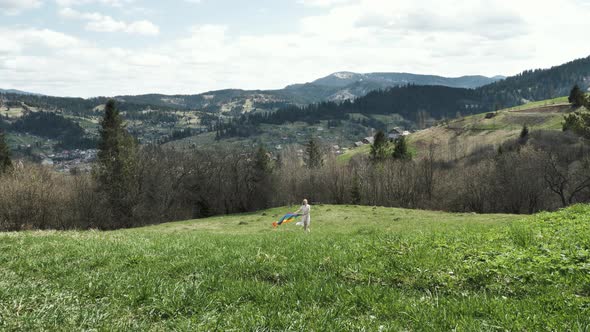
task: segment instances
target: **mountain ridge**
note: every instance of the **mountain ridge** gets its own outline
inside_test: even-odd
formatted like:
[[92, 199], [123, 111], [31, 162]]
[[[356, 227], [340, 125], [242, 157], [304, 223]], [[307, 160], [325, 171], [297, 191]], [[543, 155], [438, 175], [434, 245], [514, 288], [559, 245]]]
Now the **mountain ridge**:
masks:
[[[233, 103], [242, 104], [249, 102], [256, 104], [264, 103], [282, 106], [288, 104], [303, 105], [327, 101], [341, 101], [353, 99], [364, 96], [371, 91], [410, 84], [421, 85], [435, 85], [466, 88], [475, 88], [497, 82], [501, 76], [494, 78], [478, 75], [471, 75], [452, 78], [442, 76], [392, 72], [370, 73], [365, 74], [342, 71], [319, 78], [311, 82], [291, 84], [281, 89], [263, 90], [226, 89], [209, 91], [199, 94], [175, 95], [153, 94], [117, 96], [116, 98], [138, 104], [145, 103], [145, 99], [149, 99], [150, 104], [172, 107], [182, 107], [187, 109], [202, 108], [212, 108], [223, 109], [225, 105]], [[159, 96], [159, 101], [153, 98]], [[170, 99], [175, 100], [171, 104]]]
[[[259, 89], [251, 90], [230, 88], [210, 91], [196, 94], [166, 94], [152, 93], [136, 95], [120, 95], [112, 97], [118, 100], [135, 104], [184, 109], [188, 110], [197, 109], [205, 109], [209, 111], [231, 112], [233, 111], [245, 113], [259, 108], [266, 109], [275, 109], [291, 104], [302, 106], [309, 104], [327, 101], [341, 101], [354, 99], [364, 96], [372, 91], [410, 84], [421, 85], [438, 85], [451, 87], [474, 88], [499, 81], [500, 77], [492, 78], [479, 75], [470, 75], [458, 77], [448, 77], [397, 72], [386, 72], [360, 73], [341, 71], [317, 79], [311, 82], [291, 84], [279, 89], [271, 89], [267, 90]], [[16, 90], [6, 90], [0, 89], [0, 93], [9, 94], [43, 96], [39, 94]], [[102, 97], [84, 98], [88, 100], [100, 99]], [[248, 103], [253, 109], [245, 107]]]
[[471, 88], [475, 88], [495, 82], [505, 77], [499, 75], [492, 77], [488, 77], [481, 75], [465, 75], [457, 77], [446, 77], [437, 75], [421, 74], [417, 74], [405, 72], [381, 72], [359, 73], [344, 71], [334, 73], [322, 78], [317, 79], [311, 82], [313, 84], [340, 87], [344, 87], [354, 83], [367, 81], [382, 84], [384, 88], [392, 86], [409, 84], [428, 85], [440, 85], [452, 87]]
[[15, 89], [0, 89], [0, 93], [4, 93], [5, 94], [10, 93], [8, 94], [26, 95], [31, 95], [42, 96], [42, 94], [23, 91]]

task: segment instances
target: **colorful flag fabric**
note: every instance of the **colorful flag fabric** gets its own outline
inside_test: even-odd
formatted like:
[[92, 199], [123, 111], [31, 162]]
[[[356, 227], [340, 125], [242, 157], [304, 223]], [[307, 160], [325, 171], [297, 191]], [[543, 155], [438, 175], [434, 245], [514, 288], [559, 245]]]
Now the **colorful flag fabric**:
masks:
[[288, 213], [282, 217], [279, 221], [273, 223], [273, 227], [277, 227], [285, 223], [288, 223], [294, 221], [299, 217], [302, 215], [300, 214]]

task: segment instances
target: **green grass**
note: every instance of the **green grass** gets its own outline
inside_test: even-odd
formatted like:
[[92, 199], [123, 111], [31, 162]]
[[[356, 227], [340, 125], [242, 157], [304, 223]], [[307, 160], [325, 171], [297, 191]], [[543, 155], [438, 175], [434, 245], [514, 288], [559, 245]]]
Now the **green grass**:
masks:
[[[7, 136], [7, 141], [9, 146], [13, 149], [17, 149], [18, 146], [24, 146], [31, 145], [34, 152], [41, 152], [42, 150], [46, 150], [47, 153], [51, 152], [54, 145], [58, 143], [57, 141], [41, 137], [28, 134], [24, 134], [20, 133], [19, 134], [9, 133]], [[46, 146], [49, 148], [44, 149], [36, 146], [38, 145], [42, 146]]]
[[363, 155], [363, 154], [367, 155], [369, 154], [371, 150], [371, 146], [369, 145], [363, 145], [363, 146], [355, 148], [349, 150], [345, 153], [339, 156], [338, 157], [338, 161], [344, 163], [346, 163], [350, 161], [354, 156], [359, 155]]
[[548, 106], [563, 104], [567, 104], [569, 103], [567, 95], [562, 97], [558, 97], [556, 98], [539, 101], [526, 103], [527, 104], [517, 106], [510, 108], [505, 109], [505, 111], [523, 110], [527, 110], [541, 107]]
[[590, 323], [590, 206], [578, 206], [555, 213], [545, 213], [532, 217], [500, 215], [453, 214], [399, 209], [325, 205], [312, 207], [312, 234], [304, 234], [298, 226], [291, 224], [272, 230], [270, 223], [291, 207], [255, 213], [165, 224], [146, 228], [108, 232], [35, 232], [0, 234], [0, 330], [95, 330], [102, 331], [223, 330], [412, 331], [573, 330], [588, 331]]
[[332, 128], [328, 126], [328, 121], [320, 121], [319, 123], [311, 125], [303, 122], [298, 122], [280, 125], [262, 124], [259, 129], [259, 133], [249, 137], [239, 137], [225, 138], [221, 140], [215, 140], [215, 132], [201, 134], [181, 140], [171, 142], [167, 145], [181, 148], [194, 145], [198, 147], [224, 147], [231, 146], [240, 148], [245, 147], [251, 148], [262, 144], [268, 149], [273, 152], [278, 152], [277, 146], [280, 145], [283, 150], [288, 146], [294, 146], [298, 149], [303, 147], [312, 137], [318, 140], [327, 148], [337, 145], [343, 148], [348, 148], [352, 146], [353, 142], [357, 141], [366, 136], [365, 131], [358, 128], [351, 123], [344, 121], [342, 126]]
[[[567, 96], [558, 98], [529, 103], [519, 106], [498, 111], [494, 118], [486, 119], [485, 113], [472, 115], [449, 121], [448, 123], [417, 132], [408, 137], [408, 142], [413, 155], [418, 156], [425, 154], [424, 149], [433, 141], [445, 148], [447, 141], [457, 135], [460, 142], [467, 146], [486, 145], [498, 145], [510, 138], [516, 138], [525, 124], [532, 130], [561, 130], [565, 113], [563, 109], [568, 105]], [[370, 150], [367, 146], [353, 149], [338, 157], [340, 162], [347, 162], [356, 155], [368, 154]]]

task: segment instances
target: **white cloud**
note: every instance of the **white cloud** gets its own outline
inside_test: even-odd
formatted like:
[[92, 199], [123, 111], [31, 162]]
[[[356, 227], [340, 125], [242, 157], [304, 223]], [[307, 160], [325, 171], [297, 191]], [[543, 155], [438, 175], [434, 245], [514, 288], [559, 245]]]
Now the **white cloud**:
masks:
[[86, 5], [96, 3], [116, 7], [121, 7], [128, 4], [135, 2], [135, 0], [55, 0], [57, 5], [63, 7], [69, 7], [82, 5]]
[[352, 0], [298, 0], [298, 3], [300, 3], [307, 6], [316, 7], [328, 7], [352, 2]]
[[[279, 88], [291, 83], [309, 81], [332, 72], [345, 70], [361, 72], [382, 71], [399, 71], [456, 76], [470, 74], [514, 74], [523, 70], [555, 65], [590, 54], [590, 44], [580, 42], [583, 32], [590, 30], [590, 6], [582, 6], [580, 0], [563, 0], [558, 7], [550, 1], [473, 0], [469, 2], [454, 0], [424, 0], [419, 3], [409, 0], [362, 0], [338, 1], [304, 0], [305, 6], [323, 6], [314, 15], [300, 18], [299, 23], [288, 32], [250, 33], [219, 24], [197, 25], [169, 40], [148, 39], [155, 42], [152, 46], [114, 48], [78, 39], [52, 30], [13, 28], [0, 30], [0, 77], [12, 87], [49, 94], [90, 96], [98, 95], [136, 94], [150, 92], [173, 93], [194, 93], [223, 88]], [[63, 7], [59, 13], [65, 18], [84, 21], [88, 30], [156, 34], [160, 30], [148, 21], [127, 22], [97, 13], [79, 11], [76, 7]]]
[[125, 32], [131, 33], [133, 34], [150, 35], [158, 35], [160, 32], [160, 28], [151, 22], [146, 20], [141, 20], [139, 21], [135, 21], [128, 24], [125, 30]]
[[42, 5], [42, 1], [38, 0], [0, 0], [0, 11], [5, 14], [10, 15], [14, 15], [18, 14], [23, 11], [40, 7]]
[[80, 12], [71, 8], [67, 7], [59, 11], [60, 16], [70, 19], [75, 19], [87, 21], [86, 29], [90, 31], [101, 32], [124, 32], [132, 34], [136, 34], [154, 36], [160, 33], [159, 27], [147, 20], [142, 20], [131, 22], [118, 21], [109, 16], [103, 15], [99, 13], [90, 13]]

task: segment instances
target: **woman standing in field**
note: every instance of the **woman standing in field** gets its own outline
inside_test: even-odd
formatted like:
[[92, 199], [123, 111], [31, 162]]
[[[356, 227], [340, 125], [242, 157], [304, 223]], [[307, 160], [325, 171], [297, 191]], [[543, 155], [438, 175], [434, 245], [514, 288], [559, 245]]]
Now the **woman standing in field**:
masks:
[[303, 205], [294, 213], [298, 214], [302, 214], [302, 220], [304, 227], [304, 231], [306, 232], [310, 232], [310, 224], [311, 220], [310, 215], [310, 209], [312, 207], [308, 204], [308, 200], [307, 199], [303, 199]]

